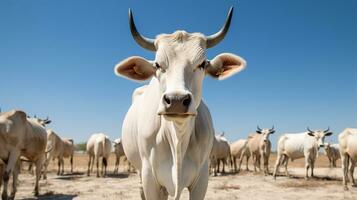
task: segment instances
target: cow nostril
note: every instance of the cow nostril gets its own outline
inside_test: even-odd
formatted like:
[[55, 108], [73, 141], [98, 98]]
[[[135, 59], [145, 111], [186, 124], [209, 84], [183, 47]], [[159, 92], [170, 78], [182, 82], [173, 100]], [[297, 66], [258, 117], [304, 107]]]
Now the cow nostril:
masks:
[[191, 96], [190, 95], [186, 95], [186, 96], [183, 101], [183, 105], [186, 107], [188, 107], [190, 105], [191, 101]]
[[170, 100], [165, 94], [164, 97], [163, 97], [166, 104], [169, 105], [170, 105], [171, 101]]

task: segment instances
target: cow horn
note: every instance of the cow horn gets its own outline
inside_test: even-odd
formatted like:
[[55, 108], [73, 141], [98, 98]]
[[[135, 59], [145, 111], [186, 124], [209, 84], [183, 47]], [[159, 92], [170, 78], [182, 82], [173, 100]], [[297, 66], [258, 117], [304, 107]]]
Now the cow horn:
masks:
[[314, 132], [310, 130], [308, 126], [307, 129], [310, 133], [312, 133]]
[[329, 132], [330, 128], [328, 126], [328, 129], [323, 132], [325, 133]]
[[149, 38], [147, 38], [143, 36], [138, 32], [134, 22], [132, 12], [130, 8], [129, 10], [129, 20], [130, 30], [133, 37], [138, 44], [145, 49], [152, 51], [156, 51], [156, 48], [154, 42], [156, 40]]
[[270, 131], [274, 130], [274, 124], [271, 129], [270, 130]]
[[262, 131], [262, 129], [258, 126], [260, 125], [257, 125], [257, 129], [258, 131]]
[[225, 36], [229, 29], [233, 12], [233, 6], [232, 6], [229, 11], [226, 19], [225, 23], [221, 29], [216, 33], [206, 37], [206, 47], [209, 48], [213, 47], [218, 44], [221, 40], [223, 40]]

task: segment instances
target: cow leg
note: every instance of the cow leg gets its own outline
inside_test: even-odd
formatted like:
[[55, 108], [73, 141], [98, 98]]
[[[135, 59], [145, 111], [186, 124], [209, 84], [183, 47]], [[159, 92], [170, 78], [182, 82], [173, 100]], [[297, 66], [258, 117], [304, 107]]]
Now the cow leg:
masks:
[[233, 164], [232, 168], [234, 169], [234, 172], [237, 172], [237, 168], [236, 157], [232, 157]]
[[99, 172], [99, 156], [95, 155], [96, 169], [98, 170], [96, 171], [97, 177], [100, 177]]
[[217, 173], [221, 172], [220, 171], [220, 159], [217, 159]]
[[163, 194], [160, 195], [160, 186], [157, 184], [155, 179], [152, 173], [152, 171], [150, 167], [147, 167], [143, 165], [142, 172], [142, 179], [143, 187], [145, 198], [147, 200], [162, 200], [167, 199], [167, 195], [166, 194], [166, 199], [164, 194]]
[[43, 164], [45, 160], [45, 157], [44, 156], [35, 161], [36, 168], [36, 171], [35, 172], [36, 178], [34, 191], [34, 195], [37, 196], [39, 195], [39, 181], [41, 177], [41, 173]]
[[349, 160], [349, 156], [346, 154], [342, 155], [341, 156], [341, 162], [342, 166], [341, 166], [343, 173], [343, 182], [344, 190], [348, 190], [347, 184], [348, 178], [347, 176], [348, 172]]
[[193, 185], [188, 188], [189, 192], [189, 199], [192, 200], [202, 200], [206, 197], [205, 196], [207, 190], [209, 174], [208, 176], [208, 163], [206, 162], [202, 167], [199, 176], [197, 180]]
[[15, 195], [17, 191], [17, 185], [18, 175], [20, 171], [20, 165], [21, 161], [19, 159], [14, 169], [12, 175], [13, 173], [12, 191], [10, 197], [10, 199], [15, 199]]
[[87, 176], [90, 176], [90, 170], [92, 157], [93, 156], [89, 155], [88, 165]]
[[288, 170], [288, 167], [289, 157], [285, 155], [285, 157], [283, 161], [285, 168], [285, 173], [287, 177], [290, 177]]
[[315, 160], [311, 159], [310, 161], [311, 165], [311, 177], [314, 177], [314, 168]]
[[10, 175], [14, 169], [17, 162], [19, 160], [20, 152], [16, 151], [12, 151], [11, 153], [10, 151], [8, 162], [5, 171], [3, 175], [3, 180], [4, 184], [3, 187], [2, 198], [3, 200], [7, 200], [8, 198], [7, 189], [10, 176]]
[[62, 156], [61, 160], [61, 164], [62, 168], [61, 175], [65, 174], [64, 173], [64, 158]]
[[351, 159], [350, 158], [351, 165], [350, 163], [349, 170], [349, 178], [351, 181], [351, 183], [354, 187], [356, 184], [353, 176], [355, 167], [356, 165], [356, 161], [355, 161]]
[[222, 173], [225, 173], [225, 169], [226, 159], [222, 159], [221, 161], [222, 161], [223, 168], [222, 169]]
[[249, 168], [248, 167], [250, 155], [248, 155], [250, 154], [246, 155], [246, 171], [249, 171]]
[[73, 153], [70, 158], [71, 172], [72, 175], [73, 173]]
[[306, 172], [305, 177], [306, 181], [308, 178], [308, 172], [310, 165], [310, 161], [309, 157], [305, 157], [305, 168]]
[[283, 160], [284, 155], [282, 155], [278, 154], [278, 156], [276, 160], [275, 167], [273, 174], [273, 178], [276, 179], [276, 176], [279, 170], [279, 169], [281, 162], [282, 158]]
[[58, 159], [58, 168], [57, 175], [60, 175], [61, 161], [60, 157], [56, 158]]
[[[107, 174], [107, 160], [108, 162], [107, 157], [103, 157], [104, 173], [104, 176], [108, 175]], [[108, 157], [109, 157], [109, 156], [108, 155]]]
[[118, 173], [118, 169], [120, 161], [119, 162], [120, 158], [117, 156], [116, 155], [115, 167], [113, 172], [114, 174]]

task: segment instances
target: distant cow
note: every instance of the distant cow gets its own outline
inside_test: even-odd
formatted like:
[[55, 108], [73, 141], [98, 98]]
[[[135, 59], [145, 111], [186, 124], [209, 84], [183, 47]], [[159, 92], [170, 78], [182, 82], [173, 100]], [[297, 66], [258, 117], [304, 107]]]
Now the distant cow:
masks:
[[305, 164], [306, 172], [305, 179], [309, 178], [308, 177], [308, 171], [311, 167], [311, 177], [315, 176], [313, 174], [315, 161], [317, 157], [319, 148], [324, 146], [324, 138], [333, 134], [329, 131], [329, 127], [327, 130], [323, 131], [318, 130], [312, 131], [308, 127], [307, 130], [309, 131], [295, 134], [285, 134], [281, 136], [278, 142], [277, 153], [277, 158], [274, 172], [273, 176], [275, 180], [280, 165], [285, 164], [285, 172], [287, 176], [289, 175], [287, 169], [288, 161], [289, 157], [292, 161], [299, 158], [305, 158]]
[[[73, 157], [74, 149], [73, 140], [71, 139], [63, 139], [56, 134], [53, 130], [49, 129], [48, 131], [47, 129], [47, 146], [46, 148], [49, 153], [47, 153], [45, 167], [44, 179], [48, 178], [47, 177], [46, 173], [48, 165], [51, 159], [53, 159], [57, 158], [58, 160], [58, 168], [57, 175], [62, 175], [64, 172], [64, 158], [70, 158], [71, 168], [71, 173], [73, 173]], [[61, 172], [61, 168], [62, 166], [62, 170]]]
[[114, 147], [114, 151], [116, 158], [115, 166], [113, 174], [114, 173], [118, 173], [119, 168], [120, 160], [121, 157], [125, 156], [125, 154], [123, 148], [122, 143], [120, 138], [117, 139], [113, 141]]
[[326, 154], [326, 155], [329, 160], [329, 167], [336, 167], [336, 161], [341, 158], [340, 157], [339, 144], [335, 144], [325, 143], [324, 147]]
[[220, 163], [222, 162], [223, 167], [222, 168], [222, 173], [225, 173], [225, 164], [227, 163], [227, 159], [231, 160], [230, 159], [230, 148], [229, 144], [227, 140], [224, 136], [224, 133], [220, 134], [222, 135], [216, 135], [214, 139], [212, 150], [210, 155], [211, 163], [211, 167], [213, 168], [215, 177], [217, 175], [217, 171], [219, 174], [220, 168]]
[[341, 159], [343, 174], [343, 181], [344, 189], [346, 190], [348, 189], [347, 184], [348, 180], [349, 181], [353, 184], [352, 185], [356, 186], [356, 183], [353, 176], [355, 167], [356, 166], [357, 156], [357, 129], [353, 128], [347, 128], [338, 136], [340, 151]]
[[36, 179], [34, 191], [35, 196], [39, 194], [39, 181], [41, 173], [41, 170], [45, 160], [45, 152], [47, 140], [46, 137], [46, 131], [43, 125], [50, 123], [50, 120], [44, 120], [32, 118], [28, 118], [25, 112], [18, 110], [14, 110], [1, 113], [0, 118], [0, 160], [7, 160], [5, 169], [2, 175], [4, 183], [2, 197], [4, 199], [8, 199], [7, 188], [11, 172], [13, 176], [13, 185], [10, 197], [14, 199], [17, 188], [17, 179], [20, 168], [20, 156], [25, 157], [28, 161], [36, 163]]
[[[231, 164], [232, 164], [231, 168], [234, 169], [234, 172], [238, 172], [240, 171], [243, 158], [246, 157], [246, 168], [247, 172], [249, 170], [248, 165], [248, 161], [250, 157], [250, 153], [248, 148], [247, 147], [247, 143], [248, 143], [246, 139], [240, 139], [231, 144], [230, 143], [231, 160]], [[237, 167], [237, 157], [239, 160], [239, 166], [237, 170]]]
[[261, 129], [258, 125], [256, 133], [248, 137], [248, 143], [247, 145], [250, 152], [252, 159], [253, 157], [253, 162], [254, 170], [255, 172], [257, 167], [258, 167], [260, 171], [260, 162], [261, 158], [263, 160], [264, 170], [264, 174], [267, 175], [269, 174], [268, 163], [269, 165], [269, 159], [271, 151], [271, 143], [269, 139], [270, 134], [272, 134], [275, 132], [274, 127], [270, 129]]
[[[101, 174], [102, 176], [106, 176], [107, 172], [108, 159], [111, 152], [112, 145], [110, 140], [107, 136], [102, 133], [96, 133], [98, 134], [93, 134], [89, 139], [87, 143], [86, 149], [89, 156], [88, 169], [87, 173], [88, 177], [90, 174], [91, 163], [93, 167], [94, 161], [96, 162], [97, 173], [96, 173], [98, 178], [100, 176], [99, 169], [99, 162], [100, 156], [102, 159]], [[104, 168], [104, 173], [103, 170], [103, 166]]]

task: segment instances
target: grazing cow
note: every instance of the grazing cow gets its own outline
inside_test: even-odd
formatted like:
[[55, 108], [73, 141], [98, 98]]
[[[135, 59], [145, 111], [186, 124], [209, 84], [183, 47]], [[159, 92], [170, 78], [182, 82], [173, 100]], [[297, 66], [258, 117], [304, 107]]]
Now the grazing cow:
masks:
[[203, 78], [208, 74], [218, 79], [223, 80], [244, 69], [246, 62], [238, 56], [228, 53], [220, 54], [209, 62], [206, 57], [206, 49], [213, 47], [223, 39], [229, 28], [233, 10], [231, 9], [228, 15], [226, 23], [218, 33], [207, 37], [200, 33], [188, 33], [184, 31], [177, 31], [171, 34], [160, 34], [153, 40], [140, 35], [135, 26], [131, 11], [129, 9], [129, 20], [132, 35], [138, 44], [146, 49], [157, 52], [155, 61], [150, 61], [138, 56], [127, 58], [115, 66], [115, 74], [134, 80], [141, 81], [151, 79], [147, 86], [134, 93], [134, 100], [125, 117], [122, 128], [122, 140], [125, 153], [132, 164], [139, 170], [142, 184], [141, 193], [147, 200], [167, 199], [168, 195], [173, 196], [176, 200], [180, 198], [181, 193], [184, 188], [188, 188], [190, 199], [200, 200], [204, 198], [208, 184], [209, 158], [213, 142], [214, 132], [212, 121], [209, 110], [201, 98]]
[[211, 164], [211, 168], [213, 168], [215, 177], [217, 175], [217, 171], [219, 174], [220, 168], [220, 163], [222, 162], [223, 167], [222, 169], [222, 173], [225, 173], [225, 164], [227, 163], [227, 159], [231, 160], [230, 159], [230, 148], [229, 144], [227, 140], [224, 136], [224, 133], [220, 134], [222, 135], [216, 135], [214, 139], [212, 148], [210, 156]]
[[[236, 141], [230, 145], [231, 161], [232, 161], [231, 164], [234, 164], [231, 167], [235, 173], [240, 171], [243, 158], [246, 157], [246, 168], [247, 172], [249, 170], [248, 165], [248, 161], [250, 157], [250, 153], [248, 148], [247, 147], [248, 141], [245, 139], [241, 139]], [[237, 165], [236, 161], [238, 157], [239, 161], [239, 166], [237, 170]]]
[[[47, 168], [49, 163], [51, 159], [53, 159], [57, 158], [58, 160], [58, 168], [57, 175], [63, 175], [64, 173], [64, 158], [70, 158], [71, 168], [71, 173], [73, 173], [73, 157], [74, 149], [73, 140], [71, 139], [63, 139], [58, 136], [53, 130], [49, 129], [48, 131], [47, 129], [47, 146], [46, 148], [49, 153], [47, 153], [45, 165], [44, 179], [48, 178], [47, 177]], [[62, 166], [62, 171], [61, 169]]]
[[272, 134], [275, 132], [274, 127], [270, 129], [261, 129], [258, 125], [256, 133], [249, 136], [248, 139], [247, 145], [250, 153], [253, 160], [254, 171], [256, 171], [257, 166], [258, 167], [260, 171], [261, 158], [263, 160], [264, 170], [264, 174], [267, 175], [269, 174], [268, 163], [269, 165], [269, 160], [271, 149], [271, 143], [269, 139], [270, 134]]
[[343, 176], [343, 181], [344, 189], [348, 191], [347, 182], [350, 181], [353, 186], [357, 186], [353, 176], [355, 167], [356, 166], [357, 156], [357, 129], [353, 128], [347, 128], [338, 136], [340, 152], [342, 166]]
[[300, 158], [305, 158], [305, 164], [306, 172], [305, 179], [309, 178], [308, 177], [308, 171], [311, 166], [311, 177], [315, 176], [313, 174], [315, 161], [318, 155], [319, 148], [324, 146], [324, 138], [333, 134], [329, 131], [329, 127], [327, 130], [323, 131], [318, 130], [312, 131], [308, 127], [307, 130], [309, 131], [295, 134], [285, 134], [281, 136], [278, 142], [277, 153], [277, 158], [274, 172], [273, 176], [275, 180], [280, 165], [285, 164], [285, 170], [286, 176], [289, 176], [287, 169], [288, 161], [289, 157], [292, 161]]
[[[88, 169], [87, 174], [89, 177], [91, 169], [90, 171], [91, 164], [94, 165], [94, 160], [96, 163], [97, 172], [96, 173], [98, 178], [100, 176], [99, 169], [99, 160], [102, 156], [101, 174], [103, 177], [107, 175], [107, 168], [109, 156], [111, 152], [112, 145], [110, 140], [107, 136], [102, 133], [96, 133], [98, 134], [93, 134], [89, 139], [87, 143], [86, 149], [89, 156]], [[103, 170], [103, 166], [104, 168], [104, 173]]]
[[2, 199], [8, 199], [7, 188], [10, 175], [12, 172], [13, 178], [13, 186], [10, 198], [14, 199], [17, 188], [17, 180], [20, 164], [20, 156], [25, 157], [29, 161], [35, 163], [36, 169], [36, 179], [34, 191], [35, 196], [39, 194], [39, 182], [42, 166], [45, 160], [45, 152], [47, 140], [46, 137], [46, 132], [44, 125], [51, 122], [48, 120], [43, 120], [32, 118], [28, 118], [25, 112], [17, 110], [13, 110], [8, 112], [3, 112], [0, 116], [0, 159], [6, 161], [6, 166], [2, 174], [4, 183], [2, 195]]
[[325, 143], [324, 147], [326, 154], [326, 155], [329, 160], [329, 167], [336, 167], [336, 161], [341, 158], [340, 157], [339, 144], [335, 144]]

